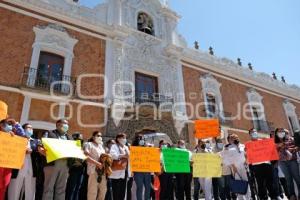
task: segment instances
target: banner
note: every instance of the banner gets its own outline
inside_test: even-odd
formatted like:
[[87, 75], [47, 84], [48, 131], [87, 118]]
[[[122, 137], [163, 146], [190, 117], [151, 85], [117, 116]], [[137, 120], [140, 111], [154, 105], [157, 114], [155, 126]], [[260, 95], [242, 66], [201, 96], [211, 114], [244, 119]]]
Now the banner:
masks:
[[164, 148], [162, 149], [163, 155], [163, 160], [164, 168], [165, 172], [172, 173], [190, 173], [190, 165], [189, 152], [185, 150], [177, 149]]
[[139, 147], [131, 146], [130, 149], [130, 157], [129, 155], [130, 163], [130, 168], [132, 172], [161, 172], [160, 159], [160, 151], [158, 148], [148, 147]]
[[279, 158], [276, 146], [274, 142], [274, 139], [270, 138], [272, 139], [266, 139], [248, 142], [244, 145], [246, 145], [247, 161], [249, 165], [250, 164], [268, 161], [279, 160]]
[[0, 167], [7, 168], [17, 169], [21, 169], [24, 163], [25, 156], [28, 142], [27, 138], [25, 138], [17, 136], [12, 136], [9, 134], [4, 132], [0, 132]]
[[207, 138], [216, 137], [220, 136], [220, 127], [219, 120], [217, 119], [207, 119], [203, 120], [196, 120], [194, 121], [195, 137], [199, 139], [203, 139]]
[[193, 159], [192, 157], [193, 163], [193, 177], [205, 178], [220, 177], [221, 177], [222, 174], [221, 159], [220, 155], [216, 154], [206, 153], [196, 153], [198, 154], [193, 154]]
[[77, 142], [76, 141], [66, 140], [57, 139], [49, 138], [42, 138], [42, 142], [46, 151], [46, 155], [47, 163], [60, 159], [65, 158], [73, 158], [86, 159], [86, 157], [80, 147], [77, 146]]
[[7, 104], [5, 102], [1, 101], [0, 102], [0, 121], [7, 118], [8, 108]]

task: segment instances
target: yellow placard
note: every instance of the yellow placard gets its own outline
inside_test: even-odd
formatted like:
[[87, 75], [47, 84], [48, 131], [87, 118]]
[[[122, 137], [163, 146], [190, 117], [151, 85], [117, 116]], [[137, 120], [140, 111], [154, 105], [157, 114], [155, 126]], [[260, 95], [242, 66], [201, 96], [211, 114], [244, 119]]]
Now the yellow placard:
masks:
[[222, 173], [221, 161], [221, 157], [217, 154], [205, 153], [196, 153], [198, 154], [193, 154], [192, 161], [193, 159], [193, 177], [207, 178], [216, 177], [221, 177]]
[[6, 103], [2, 101], [0, 101], [0, 120], [6, 119], [7, 118], [8, 108], [8, 107]]
[[136, 147], [132, 146], [131, 148], [130, 146], [130, 158], [129, 156], [130, 162], [130, 167], [132, 172], [159, 172], [161, 171], [160, 160], [160, 152], [158, 148], [148, 147]]
[[21, 169], [24, 163], [24, 162], [28, 140], [25, 138], [17, 136], [12, 136], [9, 134], [4, 132], [0, 132], [0, 167], [7, 168], [17, 169]]
[[49, 138], [42, 138], [42, 142], [46, 151], [46, 157], [47, 163], [60, 159], [65, 158], [73, 158], [86, 159], [86, 157], [83, 152], [81, 148], [78, 146], [76, 141], [65, 140]]

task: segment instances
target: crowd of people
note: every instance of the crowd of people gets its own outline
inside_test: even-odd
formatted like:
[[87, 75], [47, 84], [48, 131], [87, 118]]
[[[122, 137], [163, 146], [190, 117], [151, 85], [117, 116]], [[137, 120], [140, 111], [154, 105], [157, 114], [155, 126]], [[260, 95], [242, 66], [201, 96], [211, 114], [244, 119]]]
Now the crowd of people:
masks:
[[[130, 146], [153, 147], [155, 146], [147, 142], [143, 135], [137, 135], [131, 144], [129, 144], [125, 133], [118, 134], [115, 139], [110, 139], [104, 143], [102, 139], [102, 133], [98, 131], [93, 132], [89, 141], [84, 141], [81, 133], [68, 134], [69, 128], [68, 121], [63, 119], [57, 121], [55, 130], [46, 132], [42, 137], [64, 140], [75, 140], [80, 141], [82, 149], [88, 159], [84, 160], [73, 158], [59, 159], [47, 164], [45, 156], [47, 152], [37, 135], [33, 134], [33, 128], [29, 123], [22, 126], [13, 119], [5, 119], [0, 122], [1, 134], [9, 134], [13, 137], [16, 135], [28, 138], [28, 143], [23, 167], [19, 169], [0, 168], [0, 200], [17, 200], [21, 199], [30, 200], [119, 200], [130, 199], [145, 200], [155, 199], [166, 200], [188, 200], [192, 199], [197, 200], [202, 197], [207, 200], [252, 199], [266, 200], [271, 199], [277, 200], [287, 198], [291, 200], [300, 199], [300, 181], [298, 157], [299, 149], [288, 130], [280, 128], [270, 134], [276, 145], [279, 156], [279, 160], [248, 164], [246, 160], [247, 151], [236, 134], [231, 134], [225, 139], [218, 138], [199, 140], [193, 151], [188, 150], [184, 140], [180, 140], [173, 145], [163, 140], [159, 142], [158, 148], [178, 148], [189, 152], [189, 154], [196, 153], [218, 154], [222, 159], [222, 177], [196, 178], [190, 173], [168, 173], [164, 171], [163, 163], [161, 163], [162, 169], [160, 173], [142, 172], [131, 172], [129, 163], [130, 151]], [[232, 193], [231, 182], [233, 178], [249, 182], [245, 194]], [[230, 148], [240, 155], [241, 161], [233, 164], [228, 164], [223, 156]], [[255, 129], [250, 129], [249, 134], [252, 141], [262, 140]], [[190, 157], [191, 169], [193, 165], [192, 155]]]

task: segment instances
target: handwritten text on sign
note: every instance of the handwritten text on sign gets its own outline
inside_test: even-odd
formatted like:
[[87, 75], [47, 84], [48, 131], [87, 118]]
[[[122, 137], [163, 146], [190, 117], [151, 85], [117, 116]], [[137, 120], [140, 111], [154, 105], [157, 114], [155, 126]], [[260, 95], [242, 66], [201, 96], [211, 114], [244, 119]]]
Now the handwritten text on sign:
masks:
[[206, 120], [196, 120], [194, 121], [195, 137], [199, 139], [209, 138], [212, 137], [216, 137], [220, 136], [220, 129], [219, 120], [217, 119], [210, 119]]
[[161, 171], [160, 162], [160, 152], [158, 148], [148, 147], [136, 147], [132, 146], [131, 148], [130, 146], [130, 163], [131, 171], [134, 172], [159, 172]]
[[221, 177], [222, 168], [221, 167], [221, 158], [218, 154], [202, 153], [196, 153], [198, 154], [193, 154], [193, 177], [209, 178], [214, 177]]
[[0, 167], [16, 169], [21, 169], [22, 165], [23, 167], [26, 151], [26, 149], [28, 141], [26, 138], [24, 138], [17, 136], [13, 136], [13, 137], [9, 134], [8, 133], [0, 132]]
[[163, 158], [164, 168], [166, 172], [175, 173], [190, 173], [190, 167], [189, 152], [184, 150], [176, 149], [169, 149], [165, 148], [161, 151], [163, 151]]
[[274, 139], [270, 138], [272, 139], [266, 139], [248, 142], [244, 145], [246, 145], [247, 159], [248, 164], [256, 163], [261, 162], [277, 160], [279, 159], [278, 153], [274, 142]]

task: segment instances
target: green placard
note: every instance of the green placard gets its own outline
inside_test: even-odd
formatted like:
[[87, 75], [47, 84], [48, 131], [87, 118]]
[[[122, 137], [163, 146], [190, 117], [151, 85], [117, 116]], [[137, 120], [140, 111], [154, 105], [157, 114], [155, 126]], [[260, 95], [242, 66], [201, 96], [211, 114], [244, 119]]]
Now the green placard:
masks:
[[173, 149], [165, 148], [162, 150], [163, 154], [163, 158], [164, 168], [165, 172], [170, 173], [190, 173], [190, 167], [189, 152], [185, 150], [177, 149]]

